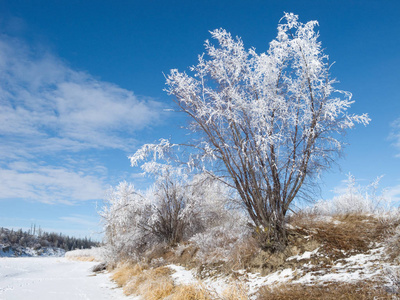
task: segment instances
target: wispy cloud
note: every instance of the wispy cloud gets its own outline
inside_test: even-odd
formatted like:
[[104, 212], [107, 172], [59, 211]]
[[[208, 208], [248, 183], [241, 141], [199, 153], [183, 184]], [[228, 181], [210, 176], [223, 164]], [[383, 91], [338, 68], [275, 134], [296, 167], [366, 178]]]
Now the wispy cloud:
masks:
[[103, 198], [103, 194], [104, 184], [100, 178], [68, 170], [64, 168], [52, 166], [39, 166], [32, 164], [20, 168], [0, 169], [0, 182], [1, 198], [15, 198], [28, 199], [48, 203], [61, 203], [70, 204], [78, 200], [82, 201], [99, 199]]
[[81, 200], [89, 200], [102, 198], [105, 184], [103, 176], [106, 171], [101, 164], [91, 171], [87, 171], [87, 166], [71, 163], [71, 160], [79, 161], [86, 159], [90, 150], [117, 149], [131, 152], [136, 142], [132, 137], [135, 132], [153, 124], [155, 120], [159, 120], [162, 109], [161, 105], [155, 101], [140, 99], [132, 92], [111, 83], [98, 80], [85, 72], [73, 70], [67, 64], [39, 45], [34, 51], [26, 42], [0, 34], [0, 191], [0, 198], [19, 198], [51, 203], [62, 202], [70, 203]]
[[385, 194], [388, 199], [395, 203], [398, 203], [400, 200], [400, 184], [398, 185], [389, 187], [388, 189], [387, 187]]
[[99, 225], [99, 222], [96, 218], [96, 220], [89, 216], [84, 215], [74, 214], [74, 215], [62, 217], [60, 217], [60, 220], [75, 224], [86, 226], [92, 228], [94, 228]]
[[101, 229], [99, 227], [99, 220], [91, 215], [87, 215], [71, 214], [73, 215], [63, 216], [56, 218], [40, 219], [30, 218], [0, 217], [0, 222], [4, 227], [17, 230], [21, 229], [27, 232], [34, 224], [37, 228], [41, 228], [47, 232], [61, 232], [64, 234], [76, 237], [90, 237], [95, 240], [101, 241], [102, 239]]
[[51, 151], [69, 150], [76, 151], [91, 148], [111, 148], [128, 150], [134, 141], [126, 136], [144, 128], [159, 118], [159, 114], [162, 110], [156, 102], [140, 100], [132, 92], [110, 83], [97, 80], [86, 73], [72, 70], [65, 63], [48, 53], [35, 53], [20, 41], [2, 36], [0, 40], [0, 123], [0, 134], [9, 138], [14, 142], [19, 142], [23, 140], [29, 144], [29, 152], [35, 151], [42, 152], [47, 149]]
[[[398, 118], [398, 119], [393, 122], [392, 122], [391, 126], [392, 130], [389, 136], [389, 139], [393, 141], [393, 145], [399, 150], [400, 150], [400, 118]], [[395, 156], [400, 157], [400, 153]]]

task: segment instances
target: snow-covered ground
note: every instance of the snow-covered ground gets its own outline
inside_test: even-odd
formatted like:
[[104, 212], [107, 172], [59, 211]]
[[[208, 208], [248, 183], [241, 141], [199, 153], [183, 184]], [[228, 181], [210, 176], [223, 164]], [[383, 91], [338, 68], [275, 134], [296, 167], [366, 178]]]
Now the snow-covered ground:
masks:
[[[272, 286], [286, 283], [308, 285], [333, 283], [331, 282], [355, 283], [367, 280], [380, 280], [381, 284], [385, 284], [389, 289], [398, 288], [399, 283], [397, 282], [400, 272], [400, 266], [385, 261], [385, 249], [378, 243], [376, 248], [370, 250], [366, 253], [356, 254], [347, 258], [337, 260], [329, 267], [324, 268], [317, 265], [313, 265], [310, 261], [305, 261], [303, 265], [296, 269], [288, 268], [276, 271], [265, 276], [248, 272], [244, 270], [237, 271], [234, 281], [231, 276], [218, 276], [206, 278], [201, 281], [196, 278], [194, 270], [187, 270], [183, 267], [175, 265], [167, 265], [174, 273], [171, 275], [176, 285], [185, 284], [197, 284], [218, 295], [222, 296], [224, 291], [235, 285], [235, 280], [246, 288], [249, 299], [253, 300], [257, 298], [255, 294], [262, 286]], [[306, 252], [300, 255], [290, 257], [286, 260], [310, 260], [311, 256], [315, 258], [322, 255], [317, 247], [314, 251]], [[390, 279], [387, 273], [391, 271], [394, 275], [394, 279]]]
[[22, 258], [0, 258], [0, 299], [3, 300], [51, 300], [91, 299], [96, 300], [130, 299], [122, 294], [122, 289], [116, 288], [115, 284], [110, 279], [109, 275], [104, 273], [97, 274], [91, 273], [91, 268], [99, 262], [89, 262], [71, 261], [65, 258], [49, 257], [24, 257]]

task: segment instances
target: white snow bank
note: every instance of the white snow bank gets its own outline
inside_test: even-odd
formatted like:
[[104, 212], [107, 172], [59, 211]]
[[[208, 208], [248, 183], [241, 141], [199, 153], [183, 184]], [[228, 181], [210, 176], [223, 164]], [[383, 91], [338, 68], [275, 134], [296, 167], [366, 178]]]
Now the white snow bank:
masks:
[[111, 282], [109, 275], [105, 273], [95, 274], [89, 271], [97, 262], [87, 262], [71, 261], [64, 258], [43, 257], [26, 257], [24, 258], [0, 258], [0, 299], [5, 300], [55, 300], [87, 299], [104, 300], [112, 300], [135, 299], [124, 296], [121, 289], [115, 289], [116, 285]]
[[[362, 280], [370, 279], [382, 274], [384, 267], [388, 267], [389, 263], [384, 263], [384, 247], [378, 247], [380, 248], [373, 249], [365, 254], [357, 254], [345, 259], [340, 259], [329, 269], [323, 269], [313, 272], [307, 272], [306, 268], [302, 270], [303, 276], [293, 282], [293, 283], [308, 284], [330, 282], [354, 282]], [[307, 268], [316, 267], [311, 265], [307, 265]]]

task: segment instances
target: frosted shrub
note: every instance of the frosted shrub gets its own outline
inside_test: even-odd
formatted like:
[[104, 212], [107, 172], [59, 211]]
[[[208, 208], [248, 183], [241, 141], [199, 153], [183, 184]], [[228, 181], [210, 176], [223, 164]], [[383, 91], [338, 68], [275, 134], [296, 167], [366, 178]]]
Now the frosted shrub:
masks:
[[131, 258], [138, 260], [141, 254], [155, 246], [163, 243], [171, 246], [189, 239], [194, 235], [207, 229], [223, 218], [225, 202], [226, 187], [205, 174], [197, 175], [190, 179], [169, 168], [159, 174], [158, 180], [153, 187], [144, 193], [136, 191], [132, 185], [124, 182], [110, 191], [106, 205], [100, 213], [104, 220], [107, 246], [117, 259], [124, 258]]
[[100, 212], [104, 223], [106, 247], [110, 253], [110, 258], [120, 259], [123, 256], [135, 255], [145, 247], [147, 241], [144, 237], [145, 231], [140, 224], [144, 222], [149, 211], [150, 203], [148, 199], [134, 189], [133, 185], [126, 182], [121, 182], [117, 187], [110, 189], [105, 204]]
[[327, 215], [357, 213], [382, 215], [386, 213], [390, 210], [390, 199], [385, 197], [385, 190], [381, 194], [377, 194], [379, 182], [382, 177], [379, 177], [369, 185], [365, 186], [356, 185], [356, 178], [349, 173], [347, 182], [348, 182], [346, 190], [344, 193], [337, 196], [330, 200], [320, 201], [313, 207], [314, 212], [325, 215]]
[[187, 240], [195, 234], [203, 231], [220, 218], [225, 199], [225, 187], [211, 177], [205, 174], [196, 175], [192, 179], [188, 179], [186, 175], [182, 176], [180, 172], [176, 173], [169, 168], [159, 179], [156, 184], [154, 190], [154, 201], [152, 207], [152, 214], [147, 224], [150, 232], [156, 236], [159, 242], [163, 242], [169, 245], [174, 245], [180, 242]]
[[244, 216], [238, 212], [229, 211], [223, 218], [219, 219], [219, 222], [205, 231], [197, 234], [190, 239], [190, 241], [194, 242], [199, 249], [197, 253], [198, 259], [203, 263], [211, 263], [221, 261], [227, 261], [231, 258], [232, 254], [238, 244], [242, 242], [251, 235], [250, 227], [245, 226], [249, 220]]

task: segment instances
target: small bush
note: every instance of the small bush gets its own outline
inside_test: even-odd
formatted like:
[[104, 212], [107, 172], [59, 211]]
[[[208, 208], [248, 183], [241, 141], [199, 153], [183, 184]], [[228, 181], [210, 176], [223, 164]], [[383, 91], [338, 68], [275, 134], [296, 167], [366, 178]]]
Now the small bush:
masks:
[[[241, 265], [241, 252], [248, 252], [249, 249], [245, 250], [245, 241], [249, 240], [251, 236], [251, 232], [250, 228], [246, 226], [247, 219], [238, 213], [231, 212], [220, 218], [219, 223], [205, 231], [197, 234], [190, 241], [194, 243], [199, 249], [197, 253], [197, 257], [201, 263], [207, 264], [211, 264], [219, 262], [230, 262], [236, 264]], [[251, 249], [257, 252], [257, 246]], [[251, 246], [254, 246], [252, 242]]]

